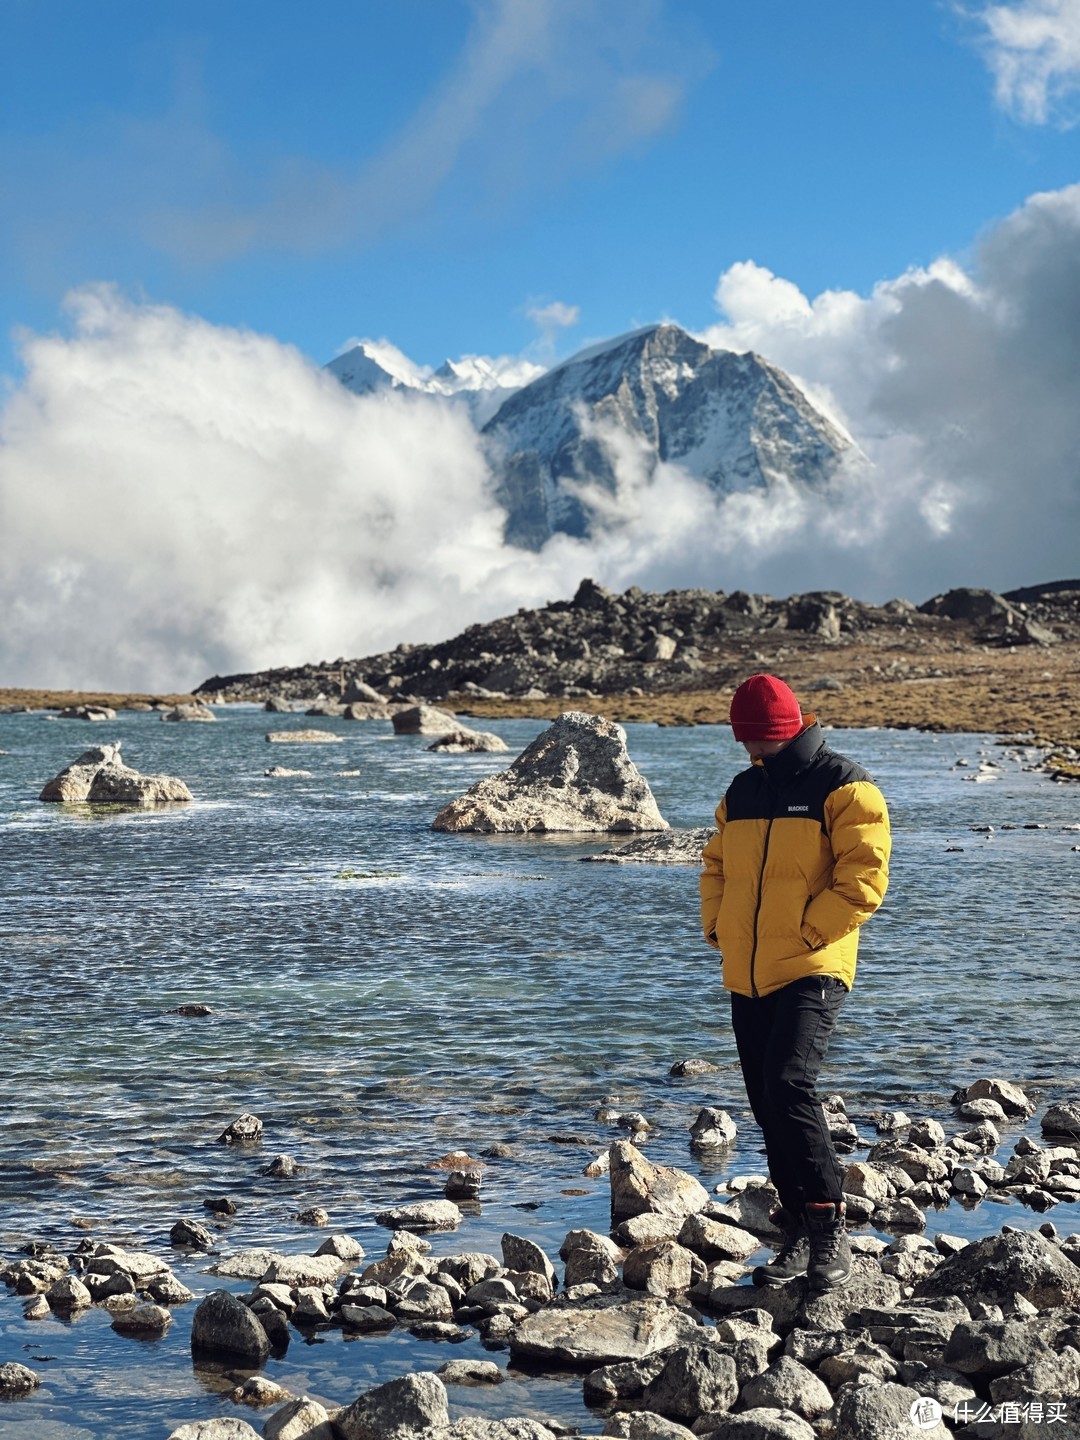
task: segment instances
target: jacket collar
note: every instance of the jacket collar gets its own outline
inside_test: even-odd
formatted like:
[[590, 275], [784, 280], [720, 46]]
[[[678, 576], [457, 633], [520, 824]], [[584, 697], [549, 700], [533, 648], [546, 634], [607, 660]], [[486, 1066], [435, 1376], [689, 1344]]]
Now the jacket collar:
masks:
[[763, 757], [762, 764], [771, 783], [775, 785], [784, 785], [793, 779], [812, 762], [825, 747], [825, 739], [819, 723], [811, 717], [811, 721], [787, 746], [776, 755]]

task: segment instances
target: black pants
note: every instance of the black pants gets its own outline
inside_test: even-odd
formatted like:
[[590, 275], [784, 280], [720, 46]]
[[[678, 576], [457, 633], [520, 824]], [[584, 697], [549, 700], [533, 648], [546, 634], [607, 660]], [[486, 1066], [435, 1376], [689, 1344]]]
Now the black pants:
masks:
[[801, 978], [758, 999], [732, 993], [731, 1010], [735, 1039], [751, 1109], [763, 1133], [770, 1175], [785, 1209], [797, 1216], [808, 1201], [841, 1201], [843, 1171], [837, 1159], [820, 1102], [814, 1087], [833, 1027], [847, 992], [842, 982], [828, 975]]

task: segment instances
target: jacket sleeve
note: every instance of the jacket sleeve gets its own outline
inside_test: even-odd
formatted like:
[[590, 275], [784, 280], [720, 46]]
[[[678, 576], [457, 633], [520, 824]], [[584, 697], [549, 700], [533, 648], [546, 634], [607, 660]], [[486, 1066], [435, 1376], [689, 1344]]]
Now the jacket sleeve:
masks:
[[891, 842], [888, 812], [882, 793], [868, 780], [838, 787], [828, 798], [825, 805], [826, 828], [835, 860], [829, 885], [809, 902], [803, 918], [803, 933], [815, 947], [833, 943], [863, 924], [878, 907], [886, 893]]
[[717, 832], [707, 843], [702, 852], [704, 868], [700, 875], [701, 911], [702, 925], [706, 941], [715, 948], [719, 948], [715, 932], [720, 907], [723, 897], [725, 884], [722, 855], [724, 830], [726, 823], [726, 795], [715, 813]]

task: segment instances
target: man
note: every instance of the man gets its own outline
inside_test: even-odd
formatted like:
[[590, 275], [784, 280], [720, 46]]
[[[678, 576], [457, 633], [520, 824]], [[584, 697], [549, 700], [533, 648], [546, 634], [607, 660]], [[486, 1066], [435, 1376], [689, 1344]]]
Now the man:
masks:
[[704, 848], [700, 889], [705, 938], [723, 953], [723, 984], [731, 993], [732, 1024], [750, 1106], [764, 1136], [769, 1171], [781, 1203], [774, 1217], [785, 1238], [777, 1256], [753, 1273], [754, 1284], [775, 1284], [806, 1273], [811, 1290], [846, 1284], [851, 1266], [839, 1161], [814, 1087], [832, 1030], [854, 979], [859, 928], [880, 905], [887, 886], [890, 833], [886, 801], [863, 768], [830, 750], [814, 714], [803, 716], [793, 691], [775, 676], [759, 674], [745, 681], [736, 691], [729, 711], [733, 732], [754, 762], [734, 778], [716, 812], [717, 832]]

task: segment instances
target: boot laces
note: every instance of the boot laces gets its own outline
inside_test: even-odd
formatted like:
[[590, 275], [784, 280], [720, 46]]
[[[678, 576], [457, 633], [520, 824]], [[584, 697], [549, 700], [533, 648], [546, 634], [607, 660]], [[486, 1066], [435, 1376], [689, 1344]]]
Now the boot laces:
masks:
[[804, 1233], [796, 1228], [787, 1233], [775, 1258], [775, 1263], [787, 1262], [806, 1244], [806, 1237]]
[[843, 1232], [843, 1224], [838, 1224], [834, 1227], [819, 1231], [814, 1235], [813, 1252], [813, 1259], [816, 1264], [828, 1264], [837, 1257]]

